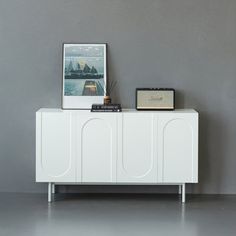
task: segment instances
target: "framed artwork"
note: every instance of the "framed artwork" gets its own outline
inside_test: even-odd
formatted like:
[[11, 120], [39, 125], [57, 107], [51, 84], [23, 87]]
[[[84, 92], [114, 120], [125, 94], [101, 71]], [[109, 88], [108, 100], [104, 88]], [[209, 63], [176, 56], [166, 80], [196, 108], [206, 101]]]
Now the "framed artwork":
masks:
[[62, 106], [63, 109], [91, 109], [91, 105], [94, 103], [103, 103], [103, 99], [105, 95], [106, 91], [107, 73], [107, 48], [106, 44], [69, 44], [65, 43], [63, 46], [63, 83]]

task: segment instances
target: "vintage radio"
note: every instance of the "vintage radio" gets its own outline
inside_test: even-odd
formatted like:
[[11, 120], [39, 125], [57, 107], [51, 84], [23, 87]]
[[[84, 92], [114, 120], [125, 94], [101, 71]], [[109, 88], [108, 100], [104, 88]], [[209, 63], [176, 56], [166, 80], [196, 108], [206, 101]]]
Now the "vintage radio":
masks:
[[136, 109], [139, 110], [174, 110], [175, 108], [175, 90], [170, 88], [137, 88], [136, 91]]

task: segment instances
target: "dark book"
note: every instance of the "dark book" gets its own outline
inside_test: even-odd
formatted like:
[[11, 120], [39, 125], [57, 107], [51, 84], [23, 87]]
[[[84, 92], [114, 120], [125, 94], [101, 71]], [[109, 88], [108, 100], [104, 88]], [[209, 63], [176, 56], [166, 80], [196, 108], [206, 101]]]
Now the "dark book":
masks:
[[121, 105], [119, 104], [107, 104], [109, 105], [103, 104], [93, 104], [91, 108], [91, 112], [121, 112], [122, 110]]
[[122, 109], [91, 109], [91, 112], [122, 112]]

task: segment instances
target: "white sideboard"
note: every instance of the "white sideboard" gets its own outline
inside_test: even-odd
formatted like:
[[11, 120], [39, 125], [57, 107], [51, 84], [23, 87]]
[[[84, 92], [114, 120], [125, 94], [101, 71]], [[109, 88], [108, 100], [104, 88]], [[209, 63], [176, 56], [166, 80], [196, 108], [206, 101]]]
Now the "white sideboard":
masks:
[[50, 202], [56, 185], [63, 184], [149, 184], [179, 185], [182, 196], [182, 202], [185, 202], [185, 183], [198, 183], [198, 114], [195, 110], [189, 109], [170, 111], [139, 111], [128, 109], [120, 113], [100, 112], [92, 112], [83, 110], [39, 109], [36, 114], [36, 182], [48, 182], [48, 201]]

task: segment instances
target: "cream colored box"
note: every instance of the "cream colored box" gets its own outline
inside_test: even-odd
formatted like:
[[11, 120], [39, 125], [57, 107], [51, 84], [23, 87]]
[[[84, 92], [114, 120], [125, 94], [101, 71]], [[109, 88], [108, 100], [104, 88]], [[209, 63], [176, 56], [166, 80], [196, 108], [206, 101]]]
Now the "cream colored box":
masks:
[[139, 110], [174, 110], [175, 108], [175, 91], [174, 89], [170, 89], [144, 88], [138, 89], [137, 87], [136, 92], [136, 109]]

